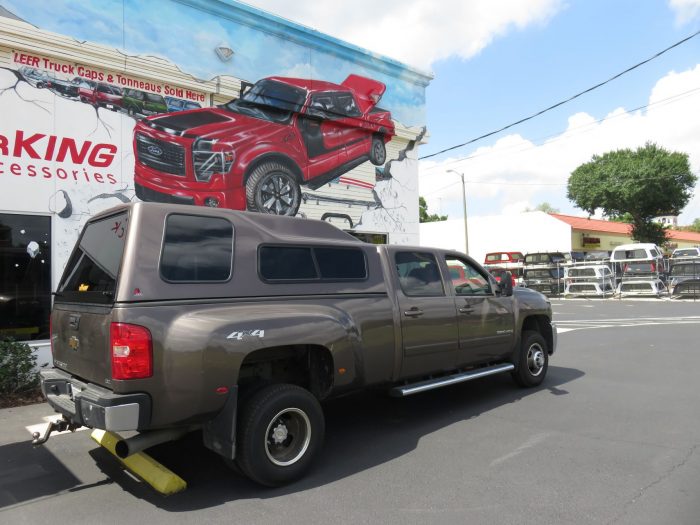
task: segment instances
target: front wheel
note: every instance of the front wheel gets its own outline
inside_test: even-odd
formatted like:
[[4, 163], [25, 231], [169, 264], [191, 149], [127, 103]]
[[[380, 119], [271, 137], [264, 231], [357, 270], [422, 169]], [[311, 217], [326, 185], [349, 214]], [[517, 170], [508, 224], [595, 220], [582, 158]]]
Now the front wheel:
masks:
[[246, 200], [248, 210], [271, 214], [293, 216], [297, 213], [301, 200], [301, 190], [296, 178], [289, 168], [277, 162], [266, 162], [255, 168], [246, 182]]
[[242, 472], [255, 482], [270, 487], [279, 486], [298, 479], [307, 472], [321, 448], [324, 437], [325, 425], [323, 413], [319, 402], [310, 392], [298, 386], [289, 384], [278, 384], [265, 387], [255, 392], [242, 409], [238, 424], [236, 461]]
[[541, 333], [534, 331], [524, 331], [522, 335], [520, 352], [518, 365], [512, 373], [512, 377], [519, 386], [526, 387], [532, 387], [540, 385], [543, 381], [546, 375], [548, 368], [548, 353], [547, 344]]
[[376, 135], [372, 137], [372, 140], [369, 157], [372, 164], [379, 166], [383, 165], [386, 160], [386, 149], [383, 137]]

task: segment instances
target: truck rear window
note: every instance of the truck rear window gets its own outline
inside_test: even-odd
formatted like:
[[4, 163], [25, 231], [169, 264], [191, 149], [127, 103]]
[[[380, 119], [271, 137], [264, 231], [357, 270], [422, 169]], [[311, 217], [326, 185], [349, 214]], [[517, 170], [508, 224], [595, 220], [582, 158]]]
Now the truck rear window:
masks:
[[220, 218], [180, 214], [172, 214], [167, 217], [160, 266], [161, 275], [165, 280], [173, 282], [219, 282], [226, 281], [230, 278], [232, 270], [233, 242], [233, 226], [229, 221]]
[[86, 226], [82, 234], [78, 245], [68, 262], [58, 289], [57, 299], [71, 301], [105, 304], [113, 302], [117, 278], [121, 263], [127, 232], [128, 216], [125, 212], [120, 214], [90, 222]]

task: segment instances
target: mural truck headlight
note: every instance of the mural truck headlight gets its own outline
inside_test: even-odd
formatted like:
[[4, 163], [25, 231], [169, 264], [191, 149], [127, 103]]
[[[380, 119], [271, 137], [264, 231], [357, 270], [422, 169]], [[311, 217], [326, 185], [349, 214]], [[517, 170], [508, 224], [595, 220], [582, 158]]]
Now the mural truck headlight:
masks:
[[201, 182], [208, 182], [214, 173], [228, 173], [230, 170], [235, 158], [235, 154], [233, 150], [229, 149], [222, 149], [222, 144], [216, 149], [217, 139], [199, 139], [194, 143], [193, 148], [192, 155], [195, 174], [195, 178]]

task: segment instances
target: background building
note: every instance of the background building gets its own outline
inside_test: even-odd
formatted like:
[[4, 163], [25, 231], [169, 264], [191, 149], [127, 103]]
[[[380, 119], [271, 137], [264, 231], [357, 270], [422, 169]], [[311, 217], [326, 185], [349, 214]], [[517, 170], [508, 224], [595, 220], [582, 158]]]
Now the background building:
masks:
[[[468, 227], [470, 255], [479, 262], [483, 262], [486, 253], [501, 251], [518, 251], [525, 253], [543, 251], [611, 251], [617, 246], [634, 242], [631, 235], [631, 224], [534, 211], [520, 214], [469, 218]], [[464, 251], [463, 219], [446, 220], [448, 221], [424, 223], [420, 225], [421, 245]], [[678, 247], [700, 246], [700, 233], [672, 230], [668, 230], [667, 234], [669, 239], [665, 248], [669, 251]]]

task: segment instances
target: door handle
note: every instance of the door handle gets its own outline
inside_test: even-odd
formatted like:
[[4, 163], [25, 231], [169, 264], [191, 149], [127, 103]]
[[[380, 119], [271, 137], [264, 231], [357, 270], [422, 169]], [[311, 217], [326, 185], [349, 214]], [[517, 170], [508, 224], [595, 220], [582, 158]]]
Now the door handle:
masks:
[[414, 307], [404, 312], [405, 315], [409, 317], [417, 317], [423, 315], [423, 311], [416, 307]]
[[473, 307], [469, 306], [465, 306], [458, 309], [459, 312], [462, 313], [469, 314], [473, 312], [474, 311]]

